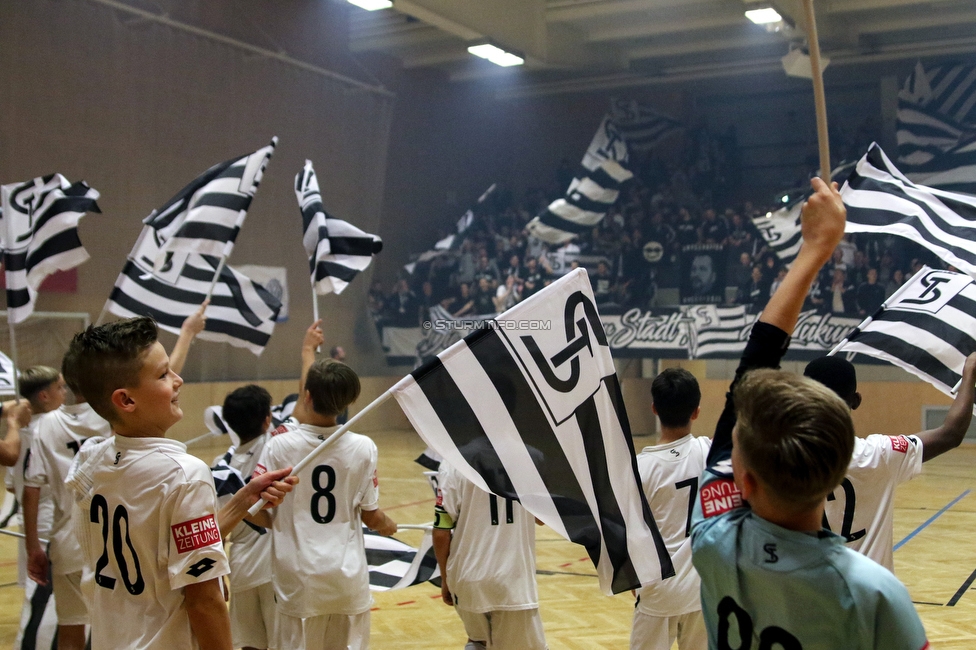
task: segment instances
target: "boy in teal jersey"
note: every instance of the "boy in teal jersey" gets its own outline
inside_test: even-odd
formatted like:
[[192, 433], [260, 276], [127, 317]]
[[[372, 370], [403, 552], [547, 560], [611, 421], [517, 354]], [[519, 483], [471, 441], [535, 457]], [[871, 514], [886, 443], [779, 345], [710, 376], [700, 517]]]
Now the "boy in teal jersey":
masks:
[[747, 650], [853, 649], [920, 650], [928, 648], [925, 633], [905, 587], [887, 570], [844, 546], [843, 538], [821, 528], [825, 498], [843, 479], [853, 450], [854, 430], [847, 405], [828, 389], [808, 379], [776, 370], [787, 347], [804, 299], [817, 274], [843, 236], [846, 211], [836, 190], [813, 178], [814, 194], [804, 208], [802, 227], [804, 243], [792, 267], [754, 327], [719, 420], [695, 508], [692, 532], [693, 562], [701, 577], [703, 610], [711, 648]]

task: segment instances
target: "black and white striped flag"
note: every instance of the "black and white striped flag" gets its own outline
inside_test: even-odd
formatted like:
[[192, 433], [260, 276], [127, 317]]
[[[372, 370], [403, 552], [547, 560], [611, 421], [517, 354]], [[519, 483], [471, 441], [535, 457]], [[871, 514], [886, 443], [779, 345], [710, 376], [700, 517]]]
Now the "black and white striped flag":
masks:
[[496, 191], [497, 184], [493, 183], [477, 200], [475, 204], [464, 213], [458, 221], [456, 225], [456, 234], [451, 234], [436, 243], [434, 247], [434, 251], [439, 251], [455, 249], [459, 248], [467, 233], [472, 226], [482, 217], [488, 205], [487, 200]]
[[719, 307], [714, 305], [696, 305], [683, 308], [684, 315], [692, 321], [689, 327], [689, 358], [701, 358], [715, 355], [724, 356], [741, 354], [757, 316], [748, 314], [746, 306]]
[[[178, 334], [185, 318], [195, 312], [203, 302], [220, 263], [217, 257], [180, 253], [167, 255], [165, 265], [157, 271], [153, 267], [159, 251], [158, 231], [147, 225], [131, 251], [106, 305], [108, 311], [120, 317], [152, 316], [163, 330]], [[199, 339], [229, 343], [260, 355], [270, 338], [281, 303], [260, 285], [228, 266], [224, 266], [214, 287], [210, 303], [205, 311], [206, 321], [205, 329], [198, 335]]]
[[247, 155], [229, 160], [212, 167], [185, 187], [162, 207], [147, 218], [145, 223], [160, 232], [161, 246], [155, 264], [157, 270], [166, 264], [167, 254], [179, 252], [214, 256], [220, 258], [229, 256], [277, 141], [275, 136], [269, 145]]
[[15, 378], [16, 370], [12, 361], [6, 354], [0, 352], [0, 395], [10, 395], [15, 394]]
[[416, 549], [394, 538], [383, 536], [363, 526], [365, 547], [369, 576], [370, 591], [384, 591], [400, 589], [426, 582], [433, 582], [439, 586], [440, 574], [433, 547], [431, 529], [426, 530], [421, 542], [420, 547]]
[[898, 165], [902, 172], [914, 182], [948, 191], [976, 194], [976, 65], [944, 65], [926, 71], [919, 62], [899, 95], [897, 119]]
[[968, 275], [923, 267], [884, 303], [881, 309], [854, 329], [831, 353], [856, 352], [885, 360], [927, 381], [948, 395], [960, 379], [967, 356], [976, 351], [976, 282]]
[[[232, 429], [223, 417], [221, 405], [213, 405], [206, 408], [204, 412], [204, 422], [210, 434], [222, 435], [226, 434], [230, 437], [232, 445], [236, 447], [240, 444], [240, 439], [236, 432]], [[299, 395], [294, 393], [287, 396], [281, 404], [271, 406], [272, 421], [271, 425], [272, 429], [277, 428], [291, 418]]]
[[537, 238], [550, 244], [561, 245], [598, 225], [608, 211], [618, 199], [621, 185], [634, 176], [621, 163], [628, 163], [629, 157], [627, 145], [612, 119], [607, 115], [603, 119], [583, 158], [580, 168], [564, 196], [552, 202], [545, 211], [531, 220], [526, 227], [527, 231]]
[[494, 319], [400, 381], [391, 391], [410, 421], [428, 445], [477, 486], [498, 496], [518, 500], [527, 510], [566, 539], [584, 546], [597, 569], [601, 588], [609, 595], [674, 576], [674, 569], [640, 486], [629, 425], [606, 337], [585, 271], [578, 269]]
[[382, 241], [378, 236], [369, 234], [343, 220], [334, 218], [324, 210], [316, 175], [311, 162], [307, 159], [303, 170], [296, 176], [295, 189], [302, 215], [303, 227], [303, 243], [308, 254], [312, 287], [318, 295], [333, 293], [340, 294], [354, 277], [369, 266], [373, 256], [382, 250]]
[[846, 232], [863, 232], [893, 234], [908, 238], [927, 248], [948, 263], [976, 277], [976, 196], [948, 192], [915, 184], [903, 175], [891, 162], [877, 144], [872, 144], [870, 150], [859, 162], [847, 182], [841, 189], [841, 195], [847, 208]]
[[[780, 208], [752, 218], [753, 223], [763, 237], [768, 247], [786, 264], [792, 263], [798, 253], [802, 243], [801, 222], [802, 207], [812, 194], [812, 190], [808, 187], [783, 192], [779, 195], [776, 202], [782, 204]], [[831, 174], [832, 181], [842, 184], [854, 168], [854, 163], [841, 163]]]
[[87, 212], [101, 212], [96, 203], [99, 193], [84, 182], [70, 183], [62, 174], [53, 174], [22, 183], [0, 186], [2, 208], [0, 230], [0, 245], [2, 249], [6, 286], [8, 317], [11, 323], [21, 323], [32, 314], [37, 291], [44, 279], [53, 272], [71, 269], [90, 259], [80, 240], [77, 228], [79, 220]]
[[672, 135], [681, 132], [685, 126], [677, 120], [635, 100], [629, 100], [614, 98], [611, 101], [611, 116], [624, 139], [631, 153], [645, 153], [649, 151], [662, 141]]

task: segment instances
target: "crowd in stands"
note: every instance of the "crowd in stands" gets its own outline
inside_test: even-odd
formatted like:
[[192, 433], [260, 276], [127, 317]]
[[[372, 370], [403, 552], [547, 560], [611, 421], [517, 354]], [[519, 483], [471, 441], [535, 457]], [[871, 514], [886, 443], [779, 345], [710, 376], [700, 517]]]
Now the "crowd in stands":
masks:
[[[783, 262], [767, 245], [752, 220], [777, 206], [732, 199], [727, 184], [736, 178], [731, 169], [736, 161], [734, 132], [702, 139], [696, 150], [707, 152], [691, 159], [687, 165], [669, 167], [657, 158], [645, 163], [636, 178], [625, 186], [617, 203], [597, 226], [562, 248], [548, 245], [525, 233], [525, 225], [565, 190], [557, 189], [571, 177], [571, 167], [563, 164], [557, 172], [557, 182], [548, 190], [530, 189], [519, 200], [504, 188], [491, 195], [457, 246], [436, 255], [422, 255], [408, 274], [405, 270], [389, 292], [378, 282], [370, 291], [370, 307], [378, 326], [414, 327], [429, 319], [430, 308], [438, 305], [457, 318], [501, 312], [532, 295], [560, 275], [580, 264], [588, 269], [597, 303], [605, 313], [636, 308], [647, 310], [678, 305], [682, 248], [694, 244], [723, 244], [726, 263], [723, 305], [746, 304], [751, 314], [760, 312], [787, 272]], [[941, 267], [939, 260], [918, 245], [900, 237], [859, 234], [847, 235], [819, 277], [808, 298], [807, 308], [853, 318], [869, 316], [922, 264]]]

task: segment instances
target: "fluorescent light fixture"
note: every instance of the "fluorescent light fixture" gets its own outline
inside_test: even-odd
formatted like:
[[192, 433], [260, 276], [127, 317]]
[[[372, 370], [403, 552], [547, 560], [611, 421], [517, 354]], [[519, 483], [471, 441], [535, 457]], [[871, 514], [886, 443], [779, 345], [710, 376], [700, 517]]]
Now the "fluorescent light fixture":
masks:
[[507, 51], [491, 43], [482, 43], [484, 44], [473, 45], [468, 47], [468, 52], [474, 55], [487, 60], [497, 65], [504, 67], [516, 66], [524, 64], [524, 59], [517, 55]]
[[393, 6], [392, 0], [347, 0], [349, 3], [369, 11], [374, 11], [389, 8]]
[[758, 25], [762, 25], [776, 23], [782, 21], [782, 17], [773, 7], [765, 7], [765, 8], [749, 10], [745, 11], [745, 15], [749, 20]]

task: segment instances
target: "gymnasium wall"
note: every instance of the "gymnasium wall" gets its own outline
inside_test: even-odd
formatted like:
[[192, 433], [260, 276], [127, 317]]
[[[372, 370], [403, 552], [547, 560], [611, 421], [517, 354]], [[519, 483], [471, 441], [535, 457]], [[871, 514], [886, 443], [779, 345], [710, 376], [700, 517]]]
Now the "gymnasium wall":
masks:
[[[254, 264], [287, 267], [292, 308], [288, 322], [279, 324], [262, 357], [223, 344], [197, 343], [183, 374], [190, 381], [288, 378], [297, 372], [299, 347], [312, 314], [307, 261], [301, 242], [301, 219], [292, 184], [307, 157], [314, 161], [327, 210], [372, 232], [379, 231], [394, 95], [350, 86], [338, 80], [88, 0], [5, 0], [0, 30], [0, 183], [18, 182], [57, 171], [100, 190], [102, 214], [90, 214], [81, 221], [81, 238], [93, 259], [80, 267], [76, 294], [41, 294], [36, 308], [48, 311], [84, 311], [96, 319], [147, 215], [211, 165], [265, 146], [274, 134], [281, 138], [229, 262], [233, 265]], [[329, 70], [354, 68], [347, 59], [345, 13], [337, 3], [308, 0], [218, 0], [131, 4], [138, 6], [273, 51], [281, 50]], [[342, 344], [363, 374], [374, 374], [385, 367], [377, 335], [365, 312], [370, 271], [340, 295], [321, 298], [327, 345]], [[169, 348], [176, 338], [167, 334], [163, 343]]]

